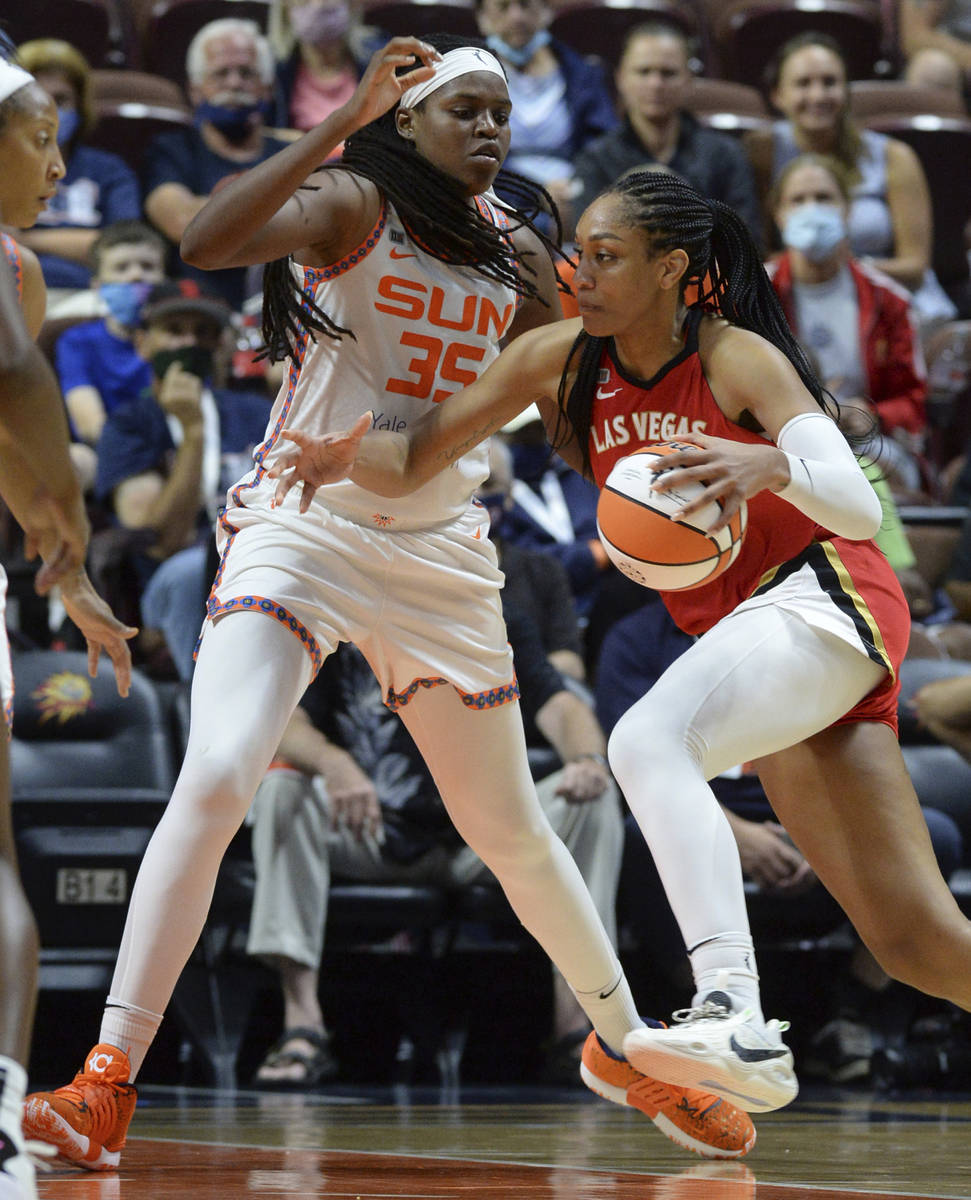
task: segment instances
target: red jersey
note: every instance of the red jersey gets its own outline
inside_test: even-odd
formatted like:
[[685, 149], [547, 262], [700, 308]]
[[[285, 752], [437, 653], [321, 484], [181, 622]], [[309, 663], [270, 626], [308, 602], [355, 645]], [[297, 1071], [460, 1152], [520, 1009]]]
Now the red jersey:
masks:
[[[719, 409], [704, 375], [698, 351], [698, 334], [701, 312], [689, 310], [684, 348], [647, 382], [626, 373], [613, 356], [613, 344], [609, 340], [602, 359], [592, 414], [590, 457], [596, 482], [601, 488], [616, 461], [642, 447], [693, 432], [749, 443], [766, 444], [766, 438], [732, 423]], [[737, 559], [727, 570], [707, 584], [683, 591], [661, 591], [662, 599], [677, 624], [688, 633], [701, 634], [752, 594], [766, 571], [794, 558], [812, 542], [831, 536], [797, 509], [765, 489], [748, 501], [748, 528]]]

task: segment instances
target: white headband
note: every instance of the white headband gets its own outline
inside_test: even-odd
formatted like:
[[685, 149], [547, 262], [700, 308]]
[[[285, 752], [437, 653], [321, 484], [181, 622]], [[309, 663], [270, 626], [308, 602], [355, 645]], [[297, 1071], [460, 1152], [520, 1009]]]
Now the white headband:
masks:
[[413, 107], [447, 82], [466, 74], [479, 71], [485, 71], [498, 75], [505, 81], [505, 74], [498, 60], [488, 51], [475, 47], [460, 47], [443, 55], [440, 61], [434, 63], [435, 73], [431, 78], [408, 89], [401, 96], [400, 105], [409, 108]]
[[0, 59], [0, 103], [4, 102], [14, 93], [35, 80], [34, 76], [21, 68], [5, 60]]

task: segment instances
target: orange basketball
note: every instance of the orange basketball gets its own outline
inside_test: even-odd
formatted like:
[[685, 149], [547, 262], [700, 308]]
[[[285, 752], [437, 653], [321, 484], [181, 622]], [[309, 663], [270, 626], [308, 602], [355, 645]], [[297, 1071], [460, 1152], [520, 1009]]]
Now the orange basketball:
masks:
[[655, 492], [653, 482], [664, 469], [664, 456], [688, 447], [676, 442], [665, 442], [640, 449], [615, 463], [601, 493], [597, 511], [598, 531], [609, 558], [624, 574], [644, 586], [660, 590], [685, 590], [709, 582], [723, 572], [738, 557], [747, 524], [747, 507], [744, 502], [727, 527], [714, 534], [706, 532], [723, 506], [716, 500], [686, 519], [675, 519], [673, 514], [704, 491], [700, 483], [691, 482], [671, 492]]

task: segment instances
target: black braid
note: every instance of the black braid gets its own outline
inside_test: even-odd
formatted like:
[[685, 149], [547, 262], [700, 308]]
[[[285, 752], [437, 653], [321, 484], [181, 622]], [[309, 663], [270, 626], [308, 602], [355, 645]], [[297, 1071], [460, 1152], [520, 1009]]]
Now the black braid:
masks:
[[[556, 205], [544, 188], [513, 172], [501, 172], [495, 185], [506, 198], [503, 205], [510, 218], [510, 230], [502, 231], [469, 204], [460, 184], [421, 155], [396, 132], [394, 108], [347, 138], [340, 162], [324, 164], [326, 169], [349, 170], [373, 182], [395, 209], [408, 232], [434, 257], [453, 265], [470, 267], [483, 277], [507, 285], [524, 297], [541, 299], [527, 255], [515, 254], [508, 243], [509, 233], [524, 226], [531, 228], [554, 259], [560, 255], [561, 227]], [[288, 256], [265, 266], [262, 336], [267, 347], [263, 354], [275, 362], [295, 354], [300, 339], [318, 334], [337, 339], [354, 332], [337, 325], [302, 287]], [[443, 53], [462, 46], [485, 45], [472, 38], [441, 34], [422, 38]], [[538, 229], [534, 219], [542, 212], [553, 218], [555, 242]]]
[[[808, 391], [824, 411], [830, 411], [830, 402], [807, 357], [793, 335], [780, 302], [766, 274], [757, 247], [743, 221], [732, 208], [718, 201], [704, 199], [693, 187], [672, 174], [642, 170], [625, 176], [601, 195], [618, 195], [623, 199], [631, 226], [645, 232], [652, 254], [682, 248], [690, 259], [681, 284], [682, 293], [692, 283], [698, 286], [698, 297], [690, 307], [721, 315], [736, 326], [758, 333], [789, 358]], [[559, 393], [560, 409], [567, 417], [557, 442], [561, 445], [572, 432], [581, 449], [585, 467], [589, 470], [589, 437], [597, 375], [606, 340], [581, 333], [572, 347], [561, 379]], [[574, 369], [577, 374], [567, 397], [567, 378]]]

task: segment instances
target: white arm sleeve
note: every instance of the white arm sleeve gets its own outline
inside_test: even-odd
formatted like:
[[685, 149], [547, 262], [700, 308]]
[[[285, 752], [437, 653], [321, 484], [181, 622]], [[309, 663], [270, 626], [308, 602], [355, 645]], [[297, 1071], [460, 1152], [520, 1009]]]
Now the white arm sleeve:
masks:
[[855, 540], [873, 538], [881, 526], [883, 514], [878, 496], [865, 476], [837, 424], [823, 413], [800, 413], [788, 421], [779, 432], [776, 444], [786, 454], [790, 469], [790, 482], [777, 494], [820, 525], [838, 535]]

